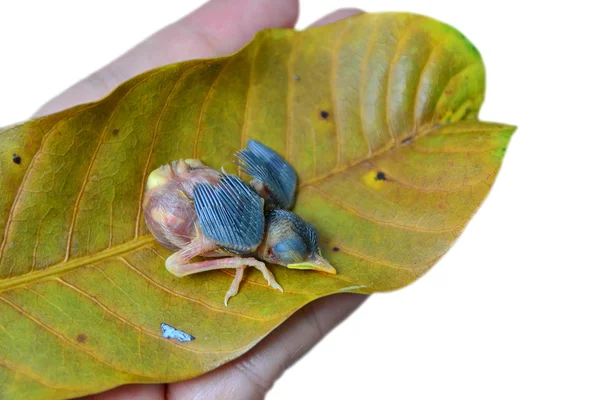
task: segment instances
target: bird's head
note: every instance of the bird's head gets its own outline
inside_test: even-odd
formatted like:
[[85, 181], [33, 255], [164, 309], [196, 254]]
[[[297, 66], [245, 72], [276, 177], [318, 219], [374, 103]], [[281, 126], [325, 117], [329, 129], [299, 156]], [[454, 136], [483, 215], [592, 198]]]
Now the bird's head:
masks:
[[336, 275], [336, 270], [327, 260], [322, 257], [318, 244], [318, 234], [314, 227], [309, 223], [303, 220], [297, 215], [289, 211], [280, 209], [270, 209], [265, 216], [265, 236], [261, 246], [257, 249], [258, 257], [267, 262], [284, 266], [291, 269], [315, 270]]

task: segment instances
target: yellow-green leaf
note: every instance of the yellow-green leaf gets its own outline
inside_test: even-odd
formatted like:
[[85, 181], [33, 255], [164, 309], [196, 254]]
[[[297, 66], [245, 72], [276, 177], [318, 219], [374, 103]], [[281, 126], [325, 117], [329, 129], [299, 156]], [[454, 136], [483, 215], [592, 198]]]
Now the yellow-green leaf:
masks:
[[[392, 13], [360, 15], [331, 25], [302, 31], [272, 30], [261, 32], [248, 46], [230, 57], [185, 62], [153, 70], [127, 81], [105, 99], [0, 131], [0, 365], [1, 398], [70, 397], [100, 391], [129, 382], [168, 382], [196, 376], [244, 353], [297, 309], [318, 297], [345, 291], [368, 293], [401, 288], [422, 275], [448, 250], [488, 192], [499, 169], [513, 127], [476, 120], [484, 95], [484, 68], [478, 51], [463, 35], [445, 24], [420, 16]], [[145, 179], [154, 168], [178, 158], [199, 158], [211, 166], [235, 171], [231, 156], [252, 137], [282, 153], [299, 172], [300, 186], [296, 211], [320, 230], [323, 253], [339, 271], [335, 276], [271, 266], [285, 294], [267, 288], [259, 273], [252, 271], [227, 309], [222, 303], [233, 273], [220, 270], [177, 279], [164, 269], [164, 259], [171, 253], [157, 244], [145, 226], [141, 208]], [[193, 335], [196, 339], [187, 343], [161, 337], [162, 322]]]

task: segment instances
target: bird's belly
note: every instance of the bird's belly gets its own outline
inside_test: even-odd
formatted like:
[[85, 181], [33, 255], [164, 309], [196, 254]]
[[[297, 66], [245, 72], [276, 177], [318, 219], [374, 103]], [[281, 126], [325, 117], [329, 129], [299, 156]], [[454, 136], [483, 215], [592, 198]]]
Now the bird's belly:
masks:
[[162, 245], [172, 250], [176, 250], [184, 247], [194, 239], [202, 236], [192, 198], [192, 189], [195, 184], [216, 181], [219, 172], [205, 166], [195, 169], [190, 169], [187, 163], [182, 160], [160, 167], [150, 175], [143, 203], [144, 215], [148, 229]]

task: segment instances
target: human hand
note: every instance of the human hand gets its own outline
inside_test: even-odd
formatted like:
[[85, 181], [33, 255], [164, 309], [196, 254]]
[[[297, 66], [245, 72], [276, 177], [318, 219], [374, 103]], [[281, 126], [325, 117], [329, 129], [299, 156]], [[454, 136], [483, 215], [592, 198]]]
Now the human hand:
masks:
[[[59, 111], [79, 104], [97, 100], [105, 96], [121, 83], [147, 70], [168, 64], [190, 59], [218, 57], [235, 52], [250, 40], [257, 31], [268, 28], [293, 28], [298, 16], [298, 0], [212, 0], [204, 6], [177, 22], [158, 32], [119, 58], [72, 87], [43, 106], [35, 115], [40, 116]], [[149, 385], [136, 384], [123, 386], [91, 397], [95, 399], [197, 399], [201, 398], [240, 399], [262, 399], [278, 377], [291, 365], [300, 358], [365, 300], [366, 296], [353, 294], [340, 294], [317, 300], [301, 309], [250, 351], [237, 359], [215, 370], [193, 379], [177, 383]], [[314, 25], [324, 25], [360, 12], [356, 10], [347, 9], [337, 11], [317, 21]]]

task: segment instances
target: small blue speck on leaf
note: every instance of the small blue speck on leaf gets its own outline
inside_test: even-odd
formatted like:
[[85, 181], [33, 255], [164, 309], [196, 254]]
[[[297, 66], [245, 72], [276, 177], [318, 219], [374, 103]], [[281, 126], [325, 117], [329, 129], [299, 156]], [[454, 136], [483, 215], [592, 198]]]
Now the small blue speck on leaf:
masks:
[[161, 323], [161, 330], [163, 338], [168, 339], [176, 339], [180, 342], [189, 342], [195, 339], [195, 337], [189, 334], [175, 328], [165, 323]]

